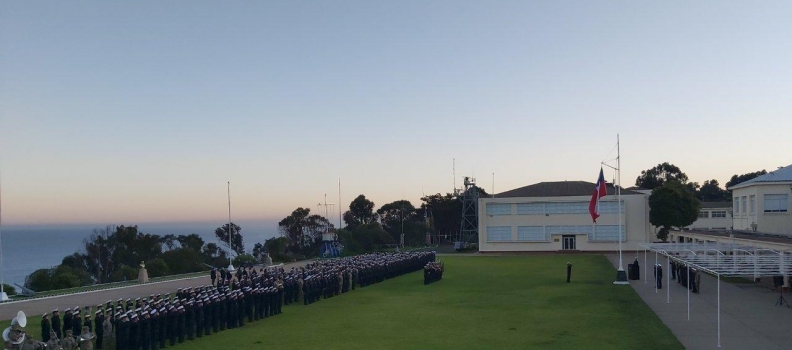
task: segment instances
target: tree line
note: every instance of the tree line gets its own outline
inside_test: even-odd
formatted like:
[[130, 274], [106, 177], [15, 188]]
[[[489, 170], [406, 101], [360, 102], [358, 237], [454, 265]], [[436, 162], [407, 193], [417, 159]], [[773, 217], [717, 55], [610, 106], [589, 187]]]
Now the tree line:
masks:
[[[689, 226], [698, 219], [700, 208], [702, 201], [732, 201], [731, 192], [720, 187], [718, 181], [714, 179], [705, 181], [702, 186], [695, 182], [689, 182], [686, 174], [678, 167], [665, 161], [652, 168], [642, 171], [636, 180], [635, 185], [640, 188], [652, 190], [649, 200], [650, 212], [650, 224], [660, 228], [657, 233], [657, 238], [665, 242], [671, 229]], [[767, 173], [765, 169], [740, 175], [734, 174], [726, 184], [727, 188], [752, 179]]]
[[[91, 235], [83, 241], [83, 250], [64, 257], [60, 265], [36, 270], [26, 278], [25, 286], [35, 291], [43, 291], [77, 287], [95, 284], [136, 280], [140, 263], [144, 262], [149, 276], [153, 277], [202, 271], [211, 266], [226, 266], [229, 261], [229, 250], [235, 254], [234, 264], [241, 265], [257, 260], [252, 256], [245, 253], [240, 227], [230, 222], [231, 246], [228, 247], [229, 223], [217, 228], [215, 234], [223, 246], [213, 243], [206, 243], [198, 234], [176, 235], [169, 234], [162, 236], [140, 232], [137, 226], [108, 226], [103, 229], [95, 229]], [[253, 250], [263, 251], [263, 245], [259, 243]]]
[[[309, 208], [299, 207], [278, 223], [279, 236], [265, 241], [265, 249], [275, 260], [286, 261], [317, 256], [322, 242], [322, 234], [327, 232], [336, 234], [337, 239], [344, 245], [344, 255], [354, 255], [381, 249], [401, 243], [401, 235], [404, 234], [404, 245], [409, 246], [425, 245], [427, 233], [445, 232], [450, 233], [460, 232], [462, 203], [456, 195], [449, 193], [444, 194], [438, 193], [422, 197], [420, 206], [416, 207], [409, 200], [399, 200], [387, 203], [375, 210], [376, 205], [362, 194], [352, 200], [347, 211], [342, 214], [345, 227], [337, 228], [323, 216], [311, 213]], [[483, 197], [489, 195], [482, 189], [476, 188]]]

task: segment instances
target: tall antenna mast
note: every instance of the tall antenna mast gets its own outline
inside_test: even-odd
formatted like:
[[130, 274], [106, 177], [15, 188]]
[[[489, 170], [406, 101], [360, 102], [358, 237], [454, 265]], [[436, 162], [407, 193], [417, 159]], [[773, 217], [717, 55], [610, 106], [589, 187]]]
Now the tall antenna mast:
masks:
[[[2, 184], [1, 186], [2, 180], [0, 175], [0, 301], [4, 301], [8, 300], [8, 297], [4, 290], [3, 284], [4, 282], [3, 261], [2, 244]], [[1, 168], [0, 171], [1, 174]]]
[[229, 230], [229, 236], [228, 240], [229, 248], [229, 265], [228, 270], [230, 271], [234, 271], [235, 269], [232, 263], [232, 253], [231, 253], [233, 250], [232, 245], [232, 241], [231, 237], [233, 233], [233, 228], [231, 220], [231, 212], [230, 189], [230, 181], [228, 181], [227, 193], [228, 195], [228, 208]]
[[455, 179], [456, 181], [455, 172], [455, 158], [452, 158], [452, 164], [453, 188], [453, 192], [456, 196], [457, 192], [457, 189]]
[[339, 176], [338, 183], [338, 200], [339, 220], [339, 224], [338, 229], [339, 231], [342, 227], [342, 217], [341, 210], [342, 212], [341, 205], [341, 183], [340, 178]]

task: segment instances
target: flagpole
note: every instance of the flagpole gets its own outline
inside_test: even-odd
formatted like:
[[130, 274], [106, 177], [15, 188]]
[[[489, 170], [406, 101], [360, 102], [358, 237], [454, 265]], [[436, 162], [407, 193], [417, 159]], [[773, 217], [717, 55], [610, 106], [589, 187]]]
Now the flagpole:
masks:
[[617, 277], [615, 282], [614, 280], [614, 284], [629, 284], [626, 273], [623, 268], [622, 251], [622, 205], [620, 197], [621, 180], [620, 175], [621, 166], [620, 165], [620, 146], [619, 135], [617, 132], [617, 168], [616, 166], [618, 184], [616, 188], [617, 195], [618, 213], [618, 222], [617, 222], [619, 237], [618, 235], [619, 247], [619, 266], [617, 272]]
[[232, 263], [232, 251], [233, 253], [231, 234], [232, 236], [233, 229], [232, 231], [231, 212], [230, 189], [230, 181], [228, 181], [227, 193], [228, 197], [228, 207], [229, 229], [229, 265], [228, 270], [233, 272], [235, 269]]

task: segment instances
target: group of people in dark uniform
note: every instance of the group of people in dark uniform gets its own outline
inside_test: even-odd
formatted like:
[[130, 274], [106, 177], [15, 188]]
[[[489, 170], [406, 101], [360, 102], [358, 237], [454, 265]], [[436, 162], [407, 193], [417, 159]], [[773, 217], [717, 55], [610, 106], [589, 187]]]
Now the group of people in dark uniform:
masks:
[[424, 267], [424, 285], [429, 285], [427, 284], [433, 283], [442, 279], [442, 275], [444, 270], [444, 264], [438, 261], [433, 261], [427, 263]]
[[671, 278], [694, 293], [699, 293], [700, 289], [701, 272], [694, 268], [687, 266], [683, 263], [672, 260], [670, 263], [671, 273]]
[[235, 274], [213, 271], [213, 284], [208, 286], [179, 289], [171, 295], [152, 294], [147, 298], [123, 299], [96, 306], [95, 317], [91, 322], [91, 307], [66, 309], [62, 318], [58, 310], [53, 310], [51, 322], [47, 313], [41, 322], [42, 342], [32, 342], [39, 348], [73, 350], [92, 350], [95, 338], [96, 349], [131, 350], [156, 350], [237, 327], [282, 313], [282, 306], [301, 301], [306, 305], [363, 287], [431, 266], [436, 258], [434, 252], [403, 252], [399, 253], [376, 253], [312, 262], [303, 267], [287, 271], [282, 268], [241, 269]]

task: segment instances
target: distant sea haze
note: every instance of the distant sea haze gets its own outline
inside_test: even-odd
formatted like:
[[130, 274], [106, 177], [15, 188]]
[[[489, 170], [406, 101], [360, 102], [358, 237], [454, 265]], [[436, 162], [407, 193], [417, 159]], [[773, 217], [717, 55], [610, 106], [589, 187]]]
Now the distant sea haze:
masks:
[[[92, 234], [95, 227], [103, 230], [104, 226], [91, 227], [86, 225], [78, 227], [73, 226], [27, 227], [2, 227], [2, 268], [4, 283], [12, 285], [16, 284], [24, 285], [25, 277], [37, 269], [53, 267], [59, 265], [64, 257], [78, 251], [83, 252], [84, 246], [83, 241]], [[205, 243], [218, 242], [213, 230], [222, 224], [190, 223], [180, 223], [178, 224], [148, 224], [138, 225], [138, 230], [144, 233], [162, 235], [170, 234], [179, 235], [197, 234], [203, 238]], [[240, 222], [245, 248], [250, 251], [255, 243], [262, 243], [267, 239], [277, 235], [277, 223], [250, 223]]]

